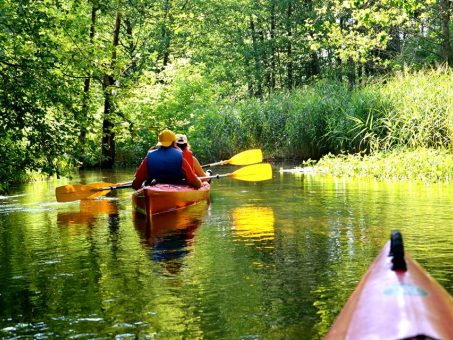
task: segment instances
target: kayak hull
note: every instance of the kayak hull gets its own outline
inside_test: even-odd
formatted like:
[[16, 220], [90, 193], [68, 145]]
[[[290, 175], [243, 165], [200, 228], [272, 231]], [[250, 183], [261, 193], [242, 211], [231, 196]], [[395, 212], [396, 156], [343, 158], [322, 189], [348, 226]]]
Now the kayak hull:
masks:
[[418, 263], [409, 256], [405, 256], [407, 270], [392, 270], [392, 258], [388, 256], [390, 249], [390, 241], [389, 241], [362, 279], [327, 334], [326, 339], [404, 339], [418, 336], [439, 339], [446, 339], [451, 337], [453, 333], [453, 299], [446, 290], [435, 281]]
[[151, 186], [146, 186], [136, 191], [132, 195], [132, 200], [133, 208], [135, 212], [149, 217], [153, 215], [176, 210], [195, 204], [201, 201], [209, 201], [210, 184], [204, 181], [201, 188], [197, 189], [187, 185], [159, 184]]

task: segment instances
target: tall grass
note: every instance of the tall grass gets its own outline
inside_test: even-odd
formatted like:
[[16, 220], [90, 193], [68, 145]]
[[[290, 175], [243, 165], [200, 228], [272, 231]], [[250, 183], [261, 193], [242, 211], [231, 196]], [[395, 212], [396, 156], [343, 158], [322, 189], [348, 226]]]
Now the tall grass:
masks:
[[450, 148], [453, 134], [453, 73], [451, 69], [440, 69], [421, 72], [400, 74], [382, 87], [379, 94], [392, 104], [392, 110], [382, 112], [386, 123], [386, 142], [392, 145], [404, 145], [412, 149], [420, 147], [443, 148]]
[[[348, 139], [343, 137], [347, 132], [348, 121], [342, 112], [350, 101], [350, 94], [348, 88], [337, 82], [324, 81], [291, 93], [277, 93], [266, 99], [251, 99], [224, 105], [208, 112], [197, 121], [196, 143], [202, 141], [201, 137], [209, 142], [209, 149], [202, 148], [200, 152], [204, 155], [214, 151], [220, 156], [225, 156], [247, 148], [258, 147], [265, 149], [268, 155], [281, 158], [295, 158], [299, 159], [319, 157], [333, 149], [339, 151], [335, 137], [341, 136], [346, 144]], [[329, 129], [336, 132], [328, 134]], [[354, 109], [345, 109], [350, 111]]]
[[[453, 132], [453, 71], [447, 68], [414, 72], [406, 72], [382, 79], [375, 79], [352, 90], [347, 84], [325, 79], [290, 92], [275, 93], [264, 99], [229, 100], [224, 98], [220, 103], [219, 98], [203, 90], [198, 98], [197, 93], [208, 86], [195, 86], [189, 98], [181, 95], [167, 96], [165, 107], [166, 117], [173, 117], [168, 108], [178, 107], [178, 117], [185, 117], [182, 125], [166, 126], [187, 133], [194, 152], [202, 162], [226, 159], [243, 150], [258, 147], [263, 149], [267, 159], [274, 158], [305, 160], [309, 159], [320, 160], [320, 166], [338, 174], [356, 174], [387, 178], [417, 178], [421, 180], [447, 180], [451, 177], [450, 168], [453, 163], [450, 158]], [[129, 159], [141, 159], [144, 153], [138, 145], [124, 143], [123, 150]], [[153, 127], [143, 123], [143, 133], [149, 134]], [[180, 94], [181, 88], [177, 86], [175, 92]], [[158, 114], [153, 111], [150, 117], [154, 117]], [[177, 105], [170, 102], [178, 101]]]
[[403, 147], [412, 150], [419, 148], [450, 148], [453, 134], [453, 73], [450, 69], [440, 69], [401, 73], [393, 77], [372, 82], [358, 88], [350, 89], [347, 85], [336, 81], [324, 80], [288, 93], [277, 93], [266, 99], [252, 99], [209, 107], [202, 115], [198, 116], [193, 133], [194, 137], [192, 141], [201, 157], [210, 159], [225, 158], [242, 150], [253, 147], [262, 147], [268, 156], [279, 158], [318, 159], [329, 153], [338, 154], [363, 152], [369, 154]]

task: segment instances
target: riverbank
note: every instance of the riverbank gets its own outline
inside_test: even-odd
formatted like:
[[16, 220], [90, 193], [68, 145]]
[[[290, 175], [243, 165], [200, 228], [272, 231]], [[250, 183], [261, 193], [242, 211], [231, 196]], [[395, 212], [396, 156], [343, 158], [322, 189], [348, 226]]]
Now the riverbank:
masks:
[[425, 183], [451, 183], [453, 180], [453, 155], [448, 150], [443, 149], [418, 148], [414, 150], [394, 150], [386, 152], [379, 152], [368, 155], [361, 154], [341, 155], [335, 156], [331, 154], [326, 155], [317, 162], [310, 160], [302, 163], [301, 167], [284, 171], [309, 173], [326, 174], [341, 177], [362, 177], [375, 178], [381, 180], [406, 181], [415, 181]]
[[[279, 159], [285, 160], [322, 159], [318, 167], [333, 167], [332, 172], [339, 175], [363, 174], [380, 178], [413, 179], [425, 181], [450, 181], [451, 176], [449, 150], [453, 140], [453, 87], [453, 73], [449, 67], [417, 71], [403, 71], [391, 77], [372, 79], [354, 88], [338, 80], [324, 79], [292, 91], [275, 93], [265, 98], [256, 98], [207, 102], [196, 114], [190, 114], [190, 125], [166, 124], [169, 128], [188, 135], [194, 153], [202, 163], [228, 159], [233, 155], [251, 148], [262, 148], [266, 160]], [[73, 154], [59, 149], [54, 158], [38, 152], [31, 153], [21, 144], [7, 144], [2, 158], [7, 166], [0, 168], [0, 192], [8, 190], [8, 186], [32, 180], [30, 174], [65, 176], [81, 165], [99, 168], [103, 161], [97, 142], [84, 149], [82, 157], [78, 154], [80, 145], [74, 140]], [[149, 147], [156, 144], [154, 130], [144, 123], [133, 131], [117, 137], [115, 166], [138, 166]], [[353, 156], [340, 156], [338, 160], [333, 160], [329, 153]]]

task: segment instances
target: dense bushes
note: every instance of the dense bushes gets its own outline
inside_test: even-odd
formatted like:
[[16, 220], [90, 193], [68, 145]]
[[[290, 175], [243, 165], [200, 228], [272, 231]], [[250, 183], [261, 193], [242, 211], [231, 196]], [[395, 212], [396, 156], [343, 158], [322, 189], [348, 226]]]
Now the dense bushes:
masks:
[[[252, 99], [237, 101], [220, 101], [213, 93], [209, 84], [197, 75], [186, 75], [189, 82], [183, 86], [178, 82], [162, 88], [165, 98], [158, 103], [147, 102], [141, 107], [128, 104], [144, 116], [140, 128], [136, 130], [138, 143], [134, 143], [127, 132], [121, 140], [120, 159], [134, 160], [130, 164], [137, 163], [148, 147], [156, 142], [158, 131], [165, 126], [188, 134], [194, 150], [201, 160], [208, 161], [227, 159], [237, 152], [256, 147], [262, 148], [268, 158], [317, 159], [329, 153], [338, 154], [363, 152], [367, 154], [404, 147], [412, 150], [418, 148], [450, 148], [453, 132], [453, 90], [450, 85], [453, 81], [453, 73], [449, 68], [412, 73], [403, 73], [390, 78], [372, 82], [352, 89], [346, 84], [331, 80], [323, 80], [292, 92], [277, 93], [265, 99]], [[159, 111], [161, 117], [169, 116], [159, 125], [152, 125]], [[169, 107], [178, 107], [176, 119], [172, 121]]]
[[371, 153], [403, 147], [411, 149], [421, 148], [450, 148], [453, 132], [453, 72], [444, 69], [397, 75], [393, 78], [371, 83], [351, 90], [346, 84], [325, 80], [290, 93], [275, 94], [265, 100], [253, 99], [211, 107], [203, 115], [198, 116], [193, 133], [192, 141], [201, 157], [212, 159], [223, 158], [245, 149], [253, 147], [262, 147], [268, 156], [286, 158], [318, 159], [329, 152], [335, 154], [360, 152]]

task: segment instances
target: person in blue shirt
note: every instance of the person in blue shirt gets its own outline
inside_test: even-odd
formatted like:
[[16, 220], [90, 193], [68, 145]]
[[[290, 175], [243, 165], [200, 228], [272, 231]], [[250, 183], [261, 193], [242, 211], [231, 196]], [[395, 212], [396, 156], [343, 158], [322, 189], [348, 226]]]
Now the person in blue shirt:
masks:
[[201, 182], [188, 162], [183, 157], [182, 151], [176, 147], [176, 135], [170, 130], [166, 129], [159, 134], [159, 141], [156, 149], [150, 150], [142, 161], [136, 172], [135, 177], [132, 183], [132, 187], [136, 190], [142, 187], [145, 182], [148, 184], [153, 183], [183, 184], [187, 184], [197, 188], [201, 187]]

